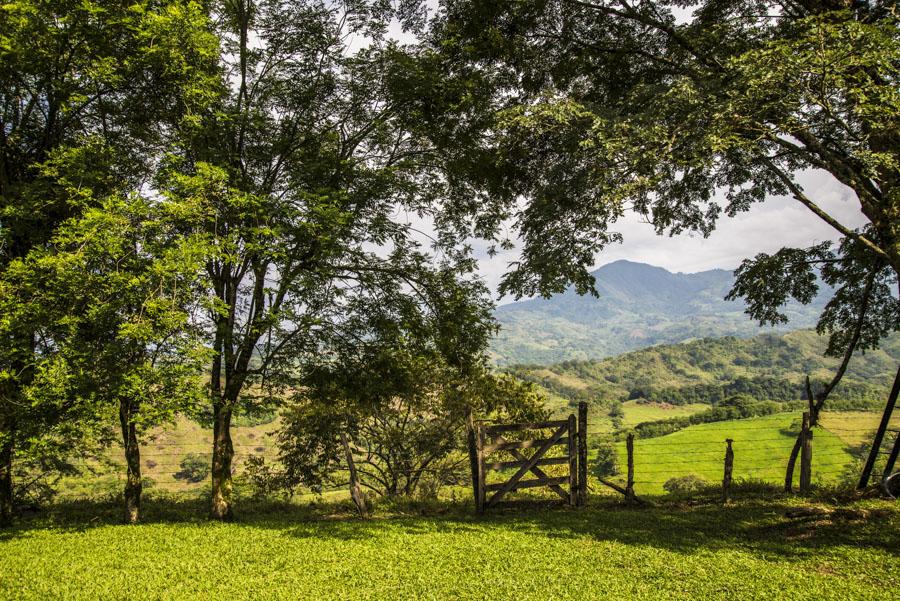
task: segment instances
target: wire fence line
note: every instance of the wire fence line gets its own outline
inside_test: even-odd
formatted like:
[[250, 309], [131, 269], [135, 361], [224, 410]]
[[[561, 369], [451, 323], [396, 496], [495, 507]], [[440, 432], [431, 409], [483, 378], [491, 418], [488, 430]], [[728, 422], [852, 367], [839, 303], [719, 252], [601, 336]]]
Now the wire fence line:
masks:
[[[656, 437], [636, 438], [634, 442], [634, 484], [638, 494], [664, 494], [670, 481], [693, 477], [710, 486], [723, 479], [727, 439], [731, 439], [734, 456], [733, 477], [736, 482], [751, 481], [783, 486], [789, 456], [798, 436], [797, 414], [776, 414], [764, 424], [750, 417], [745, 424], [739, 420], [701, 424]], [[877, 425], [844, 424], [839, 414], [823, 414], [817, 426], [813, 428], [812, 475], [814, 483], [828, 483], [851, 479], [857, 475]], [[177, 490], [209, 483], [208, 473], [197, 479], [184, 465], [190, 454], [211, 463], [213, 444], [211, 432], [204, 429], [187, 439], [182, 432], [173, 440], [164, 434], [157, 440], [146, 440], [141, 446], [141, 462], [143, 474], [163, 488], [174, 486]], [[278, 444], [270, 433], [264, 433], [258, 441], [247, 442], [246, 437], [231, 444], [235, 454], [233, 475], [242, 476], [249, 456], [261, 456], [270, 464], [278, 462]], [[393, 473], [402, 477], [427, 475], [448, 480], [457, 485], [465, 484], [470, 476], [468, 464], [464, 462], [453, 469], [394, 469]], [[620, 483], [625, 477], [624, 442], [619, 442], [618, 472], [607, 477]], [[112, 449], [110, 455], [119, 465], [118, 469], [124, 476], [124, 459], [121, 449]], [[596, 449], [589, 448], [591, 465], [596, 461]], [[801, 463], [798, 456], [794, 478], [798, 478]], [[339, 469], [335, 473], [338, 478], [344, 471]]]

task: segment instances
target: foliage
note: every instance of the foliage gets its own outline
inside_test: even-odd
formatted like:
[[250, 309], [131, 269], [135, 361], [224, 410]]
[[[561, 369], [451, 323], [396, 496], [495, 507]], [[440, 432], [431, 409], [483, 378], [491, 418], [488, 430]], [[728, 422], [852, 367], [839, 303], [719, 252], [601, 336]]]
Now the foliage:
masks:
[[[123, 198], [144, 186], [173, 130], [190, 123], [192, 115], [212, 100], [209, 85], [217, 43], [208, 28], [207, 15], [198, 3], [176, 0], [124, 3], [103, 0], [71, 1], [20, 0], [0, 5], [0, 123], [0, 279], [8, 300], [9, 277], [18, 277], [31, 252], [52, 256], [57, 228], [111, 198]], [[35, 317], [43, 302], [32, 295], [28, 302], [19, 294], [16, 303], [5, 302], [0, 317], [3, 343], [0, 359], [0, 523], [8, 518], [11, 457], [47, 451], [40, 448], [45, 437], [53, 439], [59, 452], [77, 453], [76, 441], [86, 438], [71, 425], [92, 413], [78, 403], [60, 402], [60, 392], [83, 375], [57, 353], [56, 340], [35, 329]], [[61, 445], [61, 432], [68, 433], [69, 444]], [[75, 315], [84, 324], [91, 315]], [[53, 379], [42, 377], [53, 371]]]
[[638, 424], [634, 429], [637, 436], [641, 438], [648, 438], [666, 435], [689, 426], [703, 423], [722, 422], [774, 414], [789, 409], [781, 404], [770, 401], [755, 401], [746, 396], [742, 397], [733, 397], [710, 409], [688, 416]]
[[[630, 211], [648, 220], [660, 234], [696, 233], [708, 236], [722, 215], [734, 216], [773, 196], [788, 196], [831, 225], [841, 237], [866, 247], [866, 264], [876, 257], [900, 273], [897, 125], [900, 120], [900, 96], [896, 66], [900, 52], [900, 37], [892, 2], [845, 3], [839, 2], [791, 3], [740, 0], [703, 2], [689, 6], [677, 1], [502, 1], [460, 0], [447, 2], [435, 25], [421, 70], [437, 69], [444, 78], [418, 77], [425, 97], [414, 117], [423, 122], [419, 132], [450, 157], [461, 143], [468, 153], [446, 166], [460, 181], [449, 210], [454, 225], [499, 241], [505, 240], [507, 221], [512, 219], [522, 244], [521, 258], [503, 280], [503, 291], [523, 295], [559, 293], [570, 281], [584, 294], [594, 283], [587, 271], [599, 250], [622, 239], [614, 224]], [[853, 232], [803, 192], [793, 175], [804, 169], [821, 169], [851, 189], [870, 226]]]
[[[424, 481], [432, 497], [441, 486], [464, 483], [468, 478], [468, 461], [465, 452], [465, 410], [469, 405], [477, 415], [512, 420], [534, 420], [544, 417], [539, 400], [528, 386], [482, 371], [464, 377], [432, 355], [426, 358], [406, 355], [402, 350], [384, 350], [363, 362], [366, 371], [377, 370], [378, 380], [368, 379], [365, 374], [340, 366], [340, 373], [332, 373], [298, 398], [284, 413], [284, 427], [279, 437], [280, 461], [285, 467], [286, 481], [294, 486], [302, 484], [316, 490], [345, 476], [346, 463], [341, 435], [349, 436], [362, 485], [382, 495], [415, 495]], [[391, 374], [393, 380], [387, 381], [383, 374]]]
[[178, 479], [182, 479], [192, 483], [200, 482], [204, 480], [209, 476], [210, 470], [210, 462], [208, 457], [193, 453], [189, 453], [184, 457], [180, 463], [180, 471], [174, 476]]

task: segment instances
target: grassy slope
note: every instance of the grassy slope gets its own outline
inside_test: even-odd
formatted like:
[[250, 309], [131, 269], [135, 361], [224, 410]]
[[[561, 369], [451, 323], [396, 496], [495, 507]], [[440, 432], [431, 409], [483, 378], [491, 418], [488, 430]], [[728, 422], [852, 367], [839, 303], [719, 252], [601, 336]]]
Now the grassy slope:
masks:
[[[208, 480], [198, 483], [191, 483], [175, 477], [186, 454], [197, 454], [207, 459], [211, 458], [212, 440], [212, 430], [186, 418], [180, 418], [172, 425], [158, 428], [151, 433], [141, 450], [142, 475], [153, 482], [152, 487], [171, 492], [184, 492], [197, 490], [208, 484]], [[107, 453], [109, 466], [90, 465], [100, 473], [65, 478], [61, 481], [60, 489], [64, 497], [77, 497], [90, 496], [103, 491], [120, 493], [125, 467], [121, 449], [117, 447]], [[253, 426], [232, 426], [232, 437], [235, 450], [234, 464], [239, 467], [250, 454], [273, 457], [275, 453], [275, 441], [271, 434], [278, 430], [279, 424], [277, 419], [270, 423]]]
[[271, 507], [241, 515], [241, 523], [217, 524], [202, 521], [200, 504], [172, 507], [147, 504], [150, 523], [138, 526], [114, 525], [117, 508], [87, 507], [82, 514], [63, 513], [0, 535], [0, 598], [9, 599], [492, 599], [746, 599], [883, 600], [900, 587], [900, 510], [895, 503], [864, 501], [869, 519], [847, 518], [791, 520], [784, 517], [787, 501], [745, 502], [729, 507], [623, 509], [607, 504], [582, 510], [534, 510], [476, 518], [469, 509], [451, 509], [449, 515], [357, 521], [342, 512], [325, 519], [297, 506]]
[[[736, 479], [752, 479], [775, 483], [783, 482], [786, 463], [795, 438], [790, 429], [800, 417], [800, 412], [776, 414], [764, 417], [696, 425], [663, 437], [635, 440], [635, 489], [638, 494], [655, 495], [664, 493], [663, 484], [670, 478], [692, 474], [712, 483], [718, 482], [722, 479], [725, 439], [732, 438], [735, 456], [733, 474]], [[856, 460], [850, 452], [850, 447], [870, 440], [880, 418], [880, 414], [861, 412], [838, 412], [824, 415], [822, 427], [815, 429], [813, 445], [813, 482], [830, 483], [839, 480], [849, 468], [856, 469]], [[620, 470], [626, 465], [625, 444], [618, 445]], [[895, 416], [891, 423], [900, 427], [900, 416]]]
[[[662, 485], [669, 478], [691, 474], [697, 475], [711, 483], [722, 479], [725, 438], [732, 438], [735, 455], [734, 477], [778, 482], [783, 476], [787, 458], [796, 437], [789, 432], [791, 424], [800, 417], [800, 413], [784, 413], [765, 417], [697, 425], [663, 437], [635, 441], [635, 471], [636, 489], [637, 493], [656, 494], [664, 492]], [[838, 437], [830, 432], [820, 429], [814, 436], [813, 472], [816, 480], [827, 482], [838, 478], [846, 465], [854, 460]], [[620, 465], [625, 465], [624, 442], [620, 446]]]

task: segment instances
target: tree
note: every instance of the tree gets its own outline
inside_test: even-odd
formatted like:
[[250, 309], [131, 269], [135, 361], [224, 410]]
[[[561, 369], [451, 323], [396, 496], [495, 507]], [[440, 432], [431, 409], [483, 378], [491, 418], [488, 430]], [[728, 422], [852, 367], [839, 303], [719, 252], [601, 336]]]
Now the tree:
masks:
[[[231, 419], [234, 413], [280, 397], [297, 376], [298, 364], [307, 356], [325, 352], [320, 341], [340, 328], [348, 305], [382, 302], [375, 291], [413, 283], [410, 275], [423, 259], [404, 211], [425, 212], [428, 186], [416, 179], [418, 148], [397, 121], [398, 106], [386, 94], [386, 80], [404, 52], [383, 40], [383, 33], [396, 11], [383, 2], [341, 3], [232, 0], [215, 4], [216, 31], [222, 41], [223, 94], [218, 104], [205, 115], [200, 130], [184, 138], [158, 185], [169, 201], [181, 207], [184, 232], [206, 235], [212, 250], [205, 267], [209, 287], [201, 293], [214, 299], [208, 317], [208, 340], [214, 356], [209, 367], [213, 430], [211, 518], [228, 519], [233, 515]], [[355, 51], [350, 46], [352, 35], [366, 36], [369, 44]], [[448, 247], [442, 251], [457, 257], [461, 265], [469, 261]], [[415, 21], [415, 13], [403, 15], [407, 22]]]
[[[208, 68], [216, 46], [200, 6], [191, 2], [142, 0], [128, 4], [100, 0], [76, 1], [20, 0], [0, 6], [0, 278], [4, 277], [10, 264], [47, 245], [58, 225], [114, 191], [135, 190], [145, 181], [158, 150], [171, 132], [195, 106], [208, 100]], [[12, 510], [12, 463], [16, 452], [40, 438], [65, 416], [57, 410], [25, 401], [27, 389], [41, 372], [35, 361], [39, 341], [26, 322], [18, 323], [18, 311], [0, 316], [4, 338], [0, 359], [0, 522], [10, 522]]]
[[190, 286], [205, 253], [197, 240], [182, 237], [173, 229], [162, 207], [138, 196], [108, 198], [76, 218], [61, 223], [47, 248], [35, 248], [22, 260], [12, 261], [0, 286], [10, 315], [19, 307], [29, 307], [30, 328], [38, 340], [36, 365], [50, 363], [65, 371], [64, 383], [41, 380], [30, 383], [31, 394], [42, 394], [44, 406], [77, 407], [81, 413], [101, 421], [109, 415], [108, 407], [116, 407], [127, 469], [124, 493], [126, 523], [133, 523], [139, 520], [141, 493], [140, 435], [149, 427], [171, 419], [177, 412], [189, 410], [200, 399], [199, 365], [206, 356], [190, 318], [199, 309]]
[[[658, 233], [711, 232], [722, 214], [732, 216], [773, 195], [789, 196], [900, 274], [900, 206], [898, 148], [900, 35], [892, 2], [822, 2], [708, 1], [686, 6], [684, 2], [554, 0], [527, 2], [448, 1], [434, 28], [430, 48], [410, 75], [426, 91], [412, 115], [456, 179], [449, 213], [455, 226], [497, 239], [506, 219], [513, 219], [522, 242], [522, 257], [505, 277], [502, 289], [519, 295], [558, 292], [571, 280], [584, 293], [593, 285], [587, 271], [598, 251], [622, 238], [612, 228], [630, 210], [652, 222]], [[857, 232], [842, 224], [802, 190], [794, 175], [804, 169], [821, 170], [851, 189], [870, 224]]]
[[284, 428], [279, 435], [279, 459], [284, 468], [285, 481], [292, 487], [303, 485], [317, 490], [343, 475], [344, 469], [359, 471], [359, 484], [381, 495], [413, 495], [427, 479], [437, 486], [463, 480], [465, 471], [465, 415], [471, 410], [482, 416], [533, 422], [545, 418], [541, 400], [529, 385], [519, 383], [511, 377], [494, 375], [487, 369], [485, 353], [493, 327], [484, 287], [454, 280], [450, 271], [418, 275], [421, 295], [408, 296], [398, 289], [382, 303], [356, 315], [352, 329], [329, 345], [331, 351], [310, 366], [293, 402], [284, 413]]
[[[840, 357], [841, 361], [832, 378], [815, 392], [808, 376], [806, 383], [810, 427], [816, 426], [825, 402], [841, 381], [855, 352], [875, 348], [884, 337], [900, 328], [900, 306], [891, 287], [896, 285], [896, 276], [887, 262], [871, 253], [862, 243], [853, 238], [846, 238], [836, 252], [827, 242], [807, 249], [784, 249], [773, 255], [761, 254], [743, 263], [736, 272], [736, 283], [729, 297], [745, 297], [748, 302], [747, 313], [764, 324], [786, 323], [787, 317], [779, 311], [789, 297], [808, 303], [818, 292], [818, 278], [811, 272], [812, 266], [819, 266], [821, 281], [837, 290], [831, 300], [827, 303], [817, 326], [819, 334], [829, 334], [826, 356]], [[785, 476], [785, 491], [791, 491], [796, 462], [802, 443], [802, 435], [798, 434], [790, 455]]]

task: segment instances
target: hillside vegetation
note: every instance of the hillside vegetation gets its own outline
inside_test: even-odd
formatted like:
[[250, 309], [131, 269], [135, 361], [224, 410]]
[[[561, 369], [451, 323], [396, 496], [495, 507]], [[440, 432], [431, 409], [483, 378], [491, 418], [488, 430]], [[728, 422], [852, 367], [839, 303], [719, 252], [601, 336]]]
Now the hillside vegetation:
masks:
[[679, 343], [699, 338], [728, 336], [749, 337], [762, 333], [812, 327], [832, 292], [827, 288], [808, 306], [792, 302], [784, 309], [791, 322], [777, 329], [762, 328], [744, 313], [745, 303], [723, 300], [735, 282], [732, 271], [720, 269], [688, 274], [670, 272], [662, 268], [628, 261], [615, 261], [593, 272], [599, 297], [579, 295], [572, 289], [546, 299], [539, 298], [503, 305], [494, 313], [502, 328], [492, 343], [492, 352], [499, 365], [522, 363], [548, 364], [568, 360], [584, 360], [608, 357], [652, 345]]
[[[590, 361], [567, 361], [553, 365], [517, 365], [505, 369], [522, 379], [535, 383], [548, 393], [553, 410], [562, 410], [583, 400], [599, 405], [634, 400], [681, 405], [719, 402], [734, 394], [746, 394], [757, 399], [786, 401], [804, 399], [803, 380], [808, 373], [814, 381], [829, 380], [839, 360], [822, 356], [827, 340], [808, 329], [782, 334], [764, 334], [747, 339], [732, 337], [699, 340], [681, 344], [656, 346], [605, 359]], [[842, 400], [861, 407], [876, 407], [883, 402], [900, 356], [900, 336], [893, 336], [880, 348], [854, 357], [843, 380], [832, 395], [833, 403]]]

